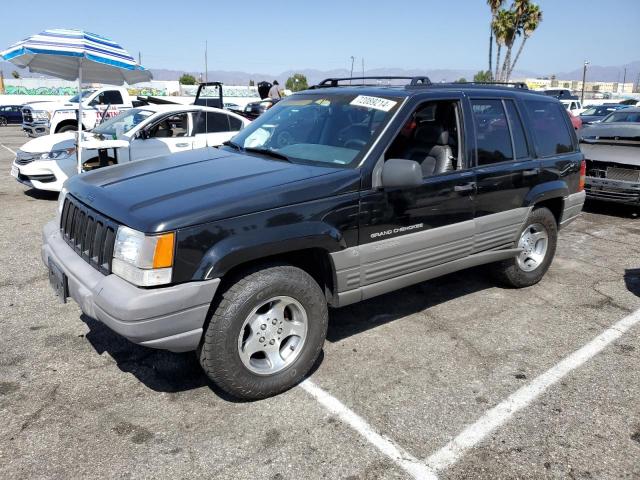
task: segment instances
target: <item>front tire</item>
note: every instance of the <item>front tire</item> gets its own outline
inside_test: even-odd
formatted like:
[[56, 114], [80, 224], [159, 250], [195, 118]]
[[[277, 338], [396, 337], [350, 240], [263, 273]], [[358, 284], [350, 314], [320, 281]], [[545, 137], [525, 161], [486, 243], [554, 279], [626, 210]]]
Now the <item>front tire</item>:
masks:
[[538, 283], [546, 273], [554, 257], [556, 248], [558, 231], [555, 217], [550, 210], [545, 207], [538, 207], [533, 209], [527, 218], [519, 234], [517, 247], [523, 250], [517, 257], [497, 263], [493, 267], [493, 273], [497, 280], [507, 286], [515, 288], [527, 287]]
[[210, 379], [224, 390], [237, 398], [255, 400], [275, 395], [287, 390], [301, 381], [314, 365], [321, 351], [326, 335], [328, 323], [328, 311], [326, 299], [317, 282], [303, 270], [292, 266], [275, 266], [261, 268], [248, 272], [239, 278], [223, 293], [206, 329], [199, 352], [199, 359], [202, 367]]
[[58, 129], [56, 133], [62, 133], [72, 131], [77, 131], [78, 129], [78, 127], [73, 125], [66, 125]]

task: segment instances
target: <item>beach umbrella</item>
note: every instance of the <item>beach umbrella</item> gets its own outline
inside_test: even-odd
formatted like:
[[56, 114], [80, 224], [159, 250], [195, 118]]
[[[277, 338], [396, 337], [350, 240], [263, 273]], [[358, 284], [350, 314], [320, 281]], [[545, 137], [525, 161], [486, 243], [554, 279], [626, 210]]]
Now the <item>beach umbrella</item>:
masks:
[[[7, 50], [0, 52], [0, 57], [32, 72], [44, 74], [71, 81], [77, 80], [80, 95], [82, 82], [117, 85], [132, 84], [151, 80], [152, 74], [136, 62], [131, 55], [118, 44], [104, 37], [80, 30], [51, 29], [29, 37], [11, 46]], [[82, 104], [79, 100], [78, 145], [77, 153], [78, 165], [78, 172], [82, 172], [81, 150]]]

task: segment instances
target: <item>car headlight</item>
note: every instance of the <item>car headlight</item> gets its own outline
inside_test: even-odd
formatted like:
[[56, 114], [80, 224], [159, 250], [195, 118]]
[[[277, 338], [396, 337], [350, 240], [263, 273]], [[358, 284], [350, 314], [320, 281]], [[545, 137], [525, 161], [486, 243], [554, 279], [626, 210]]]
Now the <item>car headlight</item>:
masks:
[[173, 232], [156, 235], [148, 235], [125, 226], [120, 226], [117, 231], [113, 255], [112, 272], [133, 284], [139, 286], [153, 286], [171, 283], [174, 254], [175, 235]]
[[66, 149], [54, 150], [49, 152], [45, 152], [33, 155], [34, 160], [59, 160], [68, 158], [76, 152], [76, 147], [71, 147]]

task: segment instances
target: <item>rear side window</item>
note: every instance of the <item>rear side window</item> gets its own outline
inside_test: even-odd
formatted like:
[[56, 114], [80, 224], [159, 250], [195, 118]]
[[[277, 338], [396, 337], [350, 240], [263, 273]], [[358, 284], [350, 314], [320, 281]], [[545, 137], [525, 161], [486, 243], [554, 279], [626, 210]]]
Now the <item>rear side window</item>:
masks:
[[478, 164], [479, 166], [506, 161], [513, 159], [513, 152], [506, 114], [501, 100], [487, 99], [471, 100], [476, 133]]
[[554, 102], [548, 102], [533, 100], [525, 100], [524, 103], [530, 122], [534, 138], [535, 149], [540, 157], [546, 157], [575, 151], [571, 135], [567, 123], [565, 110], [561, 105]]
[[522, 121], [515, 104], [512, 100], [505, 100], [505, 104], [514, 144], [517, 159], [525, 158], [529, 156], [526, 138]]
[[232, 131], [237, 131], [241, 129], [243, 125], [242, 121], [239, 119], [228, 114], [228, 118], [231, 132]]
[[229, 116], [225, 114], [216, 112], [199, 112], [196, 133], [211, 133], [226, 132], [230, 131]]
[[120, 105], [124, 103], [122, 97], [121, 93], [118, 91], [105, 91], [103, 94], [103, 103], [109, 105], [107, 104], [116, 105]]

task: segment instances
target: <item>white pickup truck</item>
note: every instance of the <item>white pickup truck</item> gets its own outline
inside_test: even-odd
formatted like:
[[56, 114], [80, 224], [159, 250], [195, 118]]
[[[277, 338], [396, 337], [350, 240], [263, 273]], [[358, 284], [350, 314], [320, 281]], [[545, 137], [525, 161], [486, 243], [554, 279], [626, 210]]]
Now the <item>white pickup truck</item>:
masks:
[[[64, 102], [35, 102], [24, 106], [22, 110], [23, 118], [22, 128], [29, 136], [34, 137], [55, 133], [60, 133], [77, 130], [77, 126], [80, 95], [77, 95]], [[133, 102], [125, 88], [119, 87], [105, 87], [98, 89], [91, 89], [83, 90], [81, 95], [83, 112], [82, 125], [84, 130], [89, 130], [100, 124], [102, 121], [117, 115], [123, 111], [133, 107]]]
[[[185, 155], [190, 151], [195, 155], [208, 156], [208, 150], [217, 146], [230, 139], [251, 121], [230, 111], [197, 105], [167, 105], [148, 105], [130, 109], [92, 129], [83, 133], [81, 142], [83, 166], [84, 171], [111, 165], [159, 157], [178, 153]], [[41, 190], [60, 191], [66, 179], [77, 174], [77, 131], [68, 131], [49, 135], [30, 140], [17, 151], [10, 173], [19, 182], [29, 187]]]

